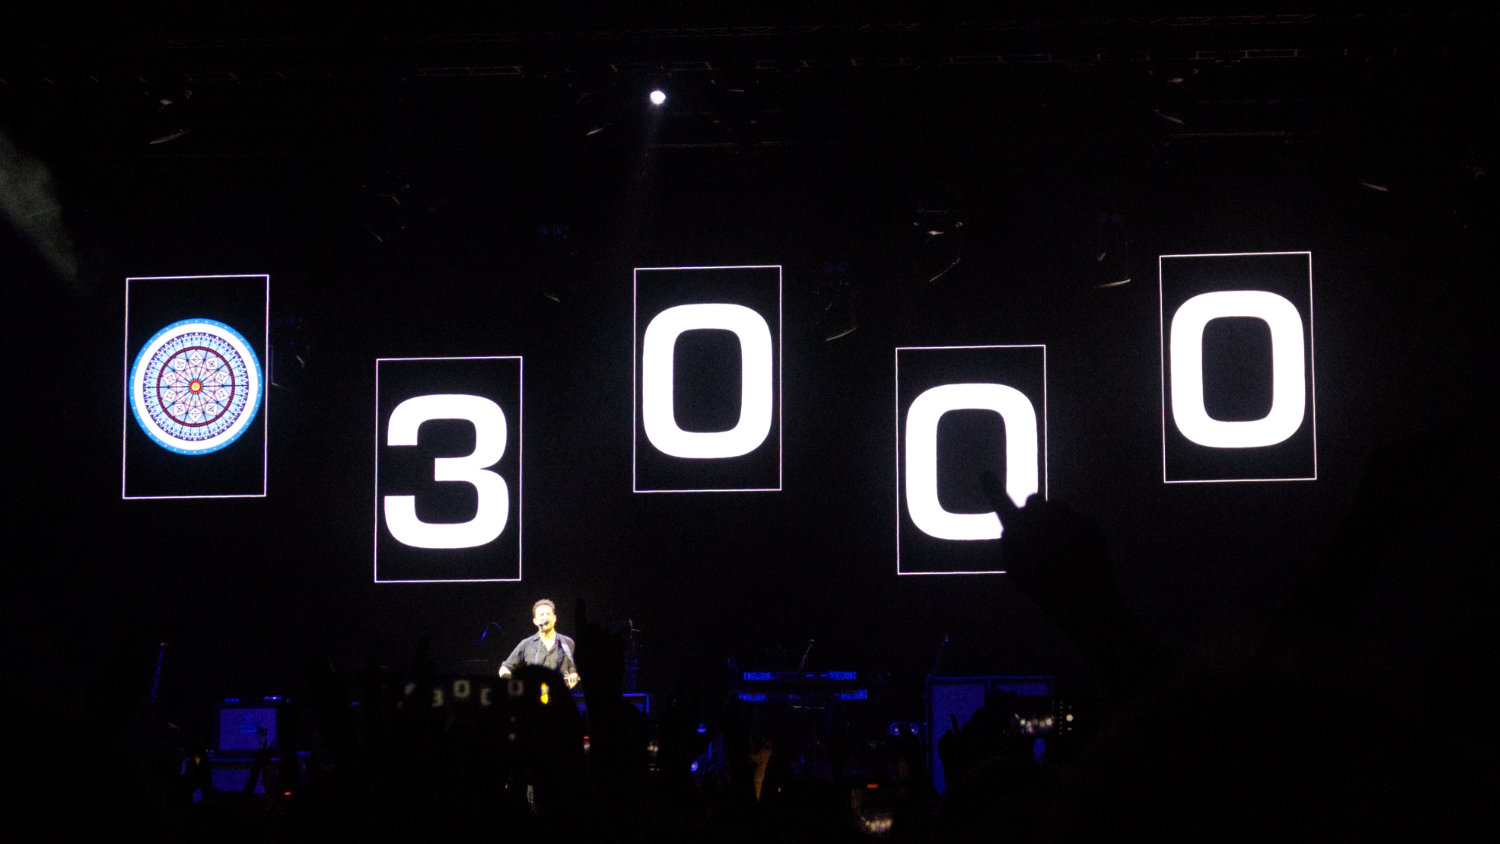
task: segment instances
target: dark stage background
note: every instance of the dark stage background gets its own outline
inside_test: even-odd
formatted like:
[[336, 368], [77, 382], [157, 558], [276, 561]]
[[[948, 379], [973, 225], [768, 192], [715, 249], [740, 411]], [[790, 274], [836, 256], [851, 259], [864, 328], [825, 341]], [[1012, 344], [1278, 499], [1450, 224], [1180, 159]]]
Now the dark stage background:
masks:
[[[298, 693], [306, 660], [325, 657], [346, 674], [375, 663], [406, 671], [425, 636], [439, 671], [501, 656], [528, 631], [531, 601], [553, 597], [570, 632], [581, 599], [594, 619], [641, 629], [642, 685], [651, 692], [741, 669], [794, 669], [812, 639], [808, 668], [888, 672], [898, 710], [919, 717], [921, 685], [946, 634], [943, 674], [1054, 674], [1061, 694], [1094, 692], [1097, 682], [1059, 628], [1002, 576], [896, 576], [893, 348], [920, 345], [1047, 344], [1049, 495], [1099, 519], [1118, 559], [1117, 582], [1148, 628], [1179, 655], [1259, 630], [1281, 604], [1346, 510], [1371, 450], [1406, 435], [1457, 434], [1476, 491], [1493, 483], [1495, 208], [1492, 188], [1495, 15], [1169, 17], [967, 11], [879, 18], [825, 6], [817, 18], [774, 6], [705, 20], [671, 3], [624, 15], [569, 8], [545, 18], [461, 6], [448, 17], [405, 15], [388, 5], [372, 17], [312, 22], [278, 10], [208, 21], [185, 10], [136, 20], [72, 21], [55, 12], [7, 33], [0, 65], [0, 274], [5, 286], [9, 509], [4, 612], [17, 681], [73, 689], [119, 667], [145, 691], [158, 642], [169, 642], [161, 695], [184, 723], [208, 722], [216, 698]], [[1318, 478], [1315, 482], [1163, 485], [1156, 257], [1165, 253], [1309, 251], [1313, 256]], [[371, 577], [375, 358], [519, 354], [525, 358], [525, 578], [519, 584], [375, 585]], [[774, 493], [631, 494], [631, 268], [776, 263], [783, 266], [783, 491]], [[135, 275], [270, 274], [269, 494], [262, 500], [121, 501], [119, 489], [124, 278]], [[1463, 525], [1489, 511], [1472, 497], [1412, 557], [1425, 565], [1383, 577], [1375, 622], [1418, 648], [1455, 588], [1451, 558], [1483, 559]], [[654, 85], [670, 95], [660, 110], [644, 99]], [[504, 633], [476, 644], [490, 620]]]

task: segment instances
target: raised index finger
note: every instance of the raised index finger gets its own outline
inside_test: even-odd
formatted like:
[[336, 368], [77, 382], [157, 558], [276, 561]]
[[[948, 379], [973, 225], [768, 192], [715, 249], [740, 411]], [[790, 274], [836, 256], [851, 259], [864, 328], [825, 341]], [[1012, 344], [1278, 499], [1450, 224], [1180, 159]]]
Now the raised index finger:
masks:
[[1007, 518], [1014, 515], [1019, 510], [1003, 487], [996, 475], [992, 471], [986, 470], [980, 476], [980, 482], [987, 496], [1000, 518], [1003, 525]]

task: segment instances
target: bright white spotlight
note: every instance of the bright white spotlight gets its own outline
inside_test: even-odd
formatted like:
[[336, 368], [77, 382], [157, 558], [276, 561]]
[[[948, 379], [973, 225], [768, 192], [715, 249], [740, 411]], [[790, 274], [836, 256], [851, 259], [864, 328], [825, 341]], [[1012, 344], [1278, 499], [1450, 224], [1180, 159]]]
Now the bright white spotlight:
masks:
[[656, 106], [660, 106], [663, 105], [667, 98], [665, 92], [659, 89], [655, 89], [650, 92], [649, 97], [651, 103]]

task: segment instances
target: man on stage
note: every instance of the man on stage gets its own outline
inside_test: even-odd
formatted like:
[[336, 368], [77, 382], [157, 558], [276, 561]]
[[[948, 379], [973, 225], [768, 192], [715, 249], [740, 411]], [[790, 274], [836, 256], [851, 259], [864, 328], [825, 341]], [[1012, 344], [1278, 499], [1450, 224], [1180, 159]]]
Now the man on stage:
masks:
[[510, 677], [513, 670], [524, 664], [543, 666], [560, 672], [571, 690], [580, 680], [573, 658], [574, 642], [570, 637], [556, 632], [556, 610], [554, 602], [548, 599], [541, 599], [533, 605], [533, 623], [538, 629], [537, 633], [521, 641], [501, 665], [497, 674], [502, 678]]

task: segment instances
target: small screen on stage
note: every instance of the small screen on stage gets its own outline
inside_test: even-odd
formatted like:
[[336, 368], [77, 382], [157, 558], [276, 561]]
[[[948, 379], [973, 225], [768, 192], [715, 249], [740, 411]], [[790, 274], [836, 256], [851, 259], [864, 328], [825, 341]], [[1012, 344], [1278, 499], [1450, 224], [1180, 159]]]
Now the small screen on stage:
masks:
[[121, 492], [124, 499], [254, 497], [266, 496], [268, 299], [269, 277], [264, 275], [132, 277], [125, 280], [125, 365]]
[[779, 491], [782, 485], [781, 374], [781, 268], [777, 266], [725, 266], [713, 267], [637, 268], [634, 274], [634, 395], [633, 491], [642, 493]]
[[522, 359], [518, 357], [478, 357], [470, 358], [383, 358], [376, 361], [376, 402], [374, 564], [374, 582], [518, 581], [522, 574]]
[[997, 543], [1004, 526], [978, 480], [984, 471], [993, 472], [1018, 507], [1033, 493], [1046, 497], [1046, 348], [1041, 345], [910, 347], [896, 348], [897, 534], [897, 570], [899, 574], [966, 574], [999, 573]]
[[1159, 257], [1161, 337], [1163, 478], [1168, 483], [1297, 480], [1317, 479], [1312, 307], [1311, 256], [1308, 252], [1166, 255]]

